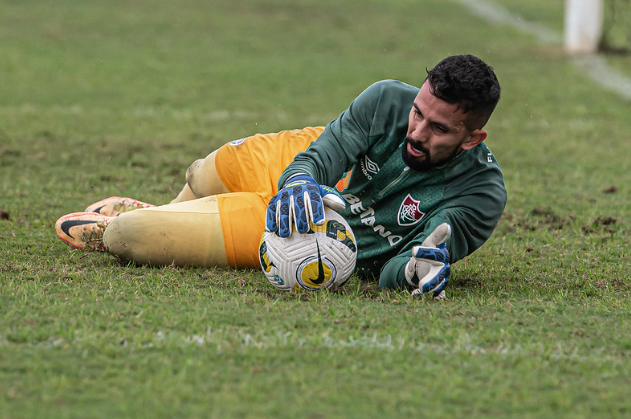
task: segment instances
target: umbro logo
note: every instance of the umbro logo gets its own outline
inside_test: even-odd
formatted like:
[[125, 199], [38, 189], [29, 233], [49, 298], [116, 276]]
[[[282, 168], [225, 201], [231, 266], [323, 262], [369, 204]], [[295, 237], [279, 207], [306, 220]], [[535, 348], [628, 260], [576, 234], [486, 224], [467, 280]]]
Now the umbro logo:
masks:
[[364, 156], [364, 159], [360, 161], [360, 164], [362, 172], [369, 180], [372, 180], [372, 176], [377, 174], [378, 173], [380, 169], [378, 165], [370, 159], [369, 158], [368, 156]]

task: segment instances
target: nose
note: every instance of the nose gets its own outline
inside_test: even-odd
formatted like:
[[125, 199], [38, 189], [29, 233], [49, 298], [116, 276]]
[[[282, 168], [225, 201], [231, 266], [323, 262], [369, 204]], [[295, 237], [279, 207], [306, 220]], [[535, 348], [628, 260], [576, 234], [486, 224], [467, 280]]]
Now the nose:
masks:
[[427, 135], [427, 126], [425, 121], [418, 121], [411, 127], [411, 131], [409, 137], [416, 142], [425, 142]]

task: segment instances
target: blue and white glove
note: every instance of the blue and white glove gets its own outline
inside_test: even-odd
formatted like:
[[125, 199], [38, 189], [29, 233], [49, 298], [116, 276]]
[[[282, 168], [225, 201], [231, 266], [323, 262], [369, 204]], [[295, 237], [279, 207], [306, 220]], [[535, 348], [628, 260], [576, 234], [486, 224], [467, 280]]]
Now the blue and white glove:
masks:
[[281, 237], [290, 237], [294, 225], [298, 233], [308, 233], [311, 229], [311, 224], [320, 225], [325, 223], [324, 205], [336, 211], [344, 209], [346, 205], [342, 197], [334, 188], [316, 183], [312, 177], [306, 174], [300, 174], [290, 177], [281, 190], [269, 201], [266, 217], [266, 230], [277, 234]]
[[406, 266], [405, 271], [405, 277], [408, 283], [415, 288], [412, 292], [412, 296], [419, 297], [427, 293], [432, 292], [433, 299], [445, 299], [445, 294], [444, 289], [449, 280], [450, 272], [450, 256], [445, 244], [451, 234], [451, 228], [449, 224], [443, 223], [436, 228], [424, 241], [421, 246], [414, 246], [412, 250], [412, 256]]

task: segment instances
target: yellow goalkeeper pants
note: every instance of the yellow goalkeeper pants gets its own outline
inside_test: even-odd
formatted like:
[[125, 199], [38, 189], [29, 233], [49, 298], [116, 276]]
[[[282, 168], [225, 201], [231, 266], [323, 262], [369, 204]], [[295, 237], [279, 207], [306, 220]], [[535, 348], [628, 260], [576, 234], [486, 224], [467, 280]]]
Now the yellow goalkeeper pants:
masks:
[[107, 250], [125, 260], [132, 260], [142, 264], [210, 267], [259, 268], [258, 248], [265, 224], [265, 215], [268, 202], [278, 192], [277, 183], [282, 173], [297, 154], [304, 151], [320, 134], [325, 127], [309, 127], [302, 129], [269, 134], [258, 134], [226, 144], [203, 159], [197, 160], [187, 169], [185, 186], [176, 198], [168, 205], [141, 209], [121, 214], [108, 225], [103, 238]]

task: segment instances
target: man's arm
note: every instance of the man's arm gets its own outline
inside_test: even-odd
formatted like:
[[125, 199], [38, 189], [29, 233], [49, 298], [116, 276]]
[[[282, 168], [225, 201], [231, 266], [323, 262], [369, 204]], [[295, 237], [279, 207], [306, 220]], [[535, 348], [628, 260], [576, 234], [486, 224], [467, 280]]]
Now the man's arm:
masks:
[[[358, 160], [361, 155], [365, 154], [372, 144], [383, 135], [383, 127], [374, 125], [377, 114], [389, 111], [380, 109], [380, 105], [397, 106], [385, 97], [389, 92], [388, 88], [394, 84], [403, 85], [403, 83], [390, 80], [386, 80], [375, 83], [362, 92], [338, 118], [330, 122], [316, 141], [312, 143], [306, 151], [298, 154], [294, 160], [286, 169], [279, 180], [279, 187], [285, 184], [289, 177], [298, 173], [304, 173], [309, 175], [318, 183], [330, 186], [334, 186], [341, 178]], [[400, 106], [408, 106], [406, 103]]]
[[[372, 126], [382, 94], [387, 91], [388, 82], [377, 82], [361, 93], [339, 117], [328, 124], [317, 140], [313, 142], [305, 152], [299, 153], [283, 173], [278, 181], [279, 193], [270, 201], [266, 215], [266, 230], [275, 232], [282, 237], [287, 237], [292, 234], [292, 226], [296, 226], [298, 232], [307, 232], [311, 223], [316, 224], [324, 222], [324, 205], [340, 211], [345, 205], [343, 199], [332, 188], [370, 146], [372, 141], [382, 136], [371, 132]], [[300, 183], [296, 183], [293, 179], [299, 179]]]
[[474, 252], [488, 240], [500, 219], [505, 203], [504, 195], [500, 194], [494, 205], [488, 205], [489, 196], [483, 197], [487, 202], [485, 206], [480, 207], [475, 205], [481, 197], [469, 196], [463, 199], [473, 205], [453, 207], [442, 210], [433, 215], [426, 225], [425, 230], [410, 243], [396, 256], [391, 259], [382, 267], [379, 278], [379, 288], [412, 288], [406, 276], [406, 267], [412, 255], [412, 249], [416, 246], [423, 246], [429, 236], [441, 225], [447, 223], [450, 227], [450, 237], [445, 243], [450, 259], [448, 263], [452, 264]]

